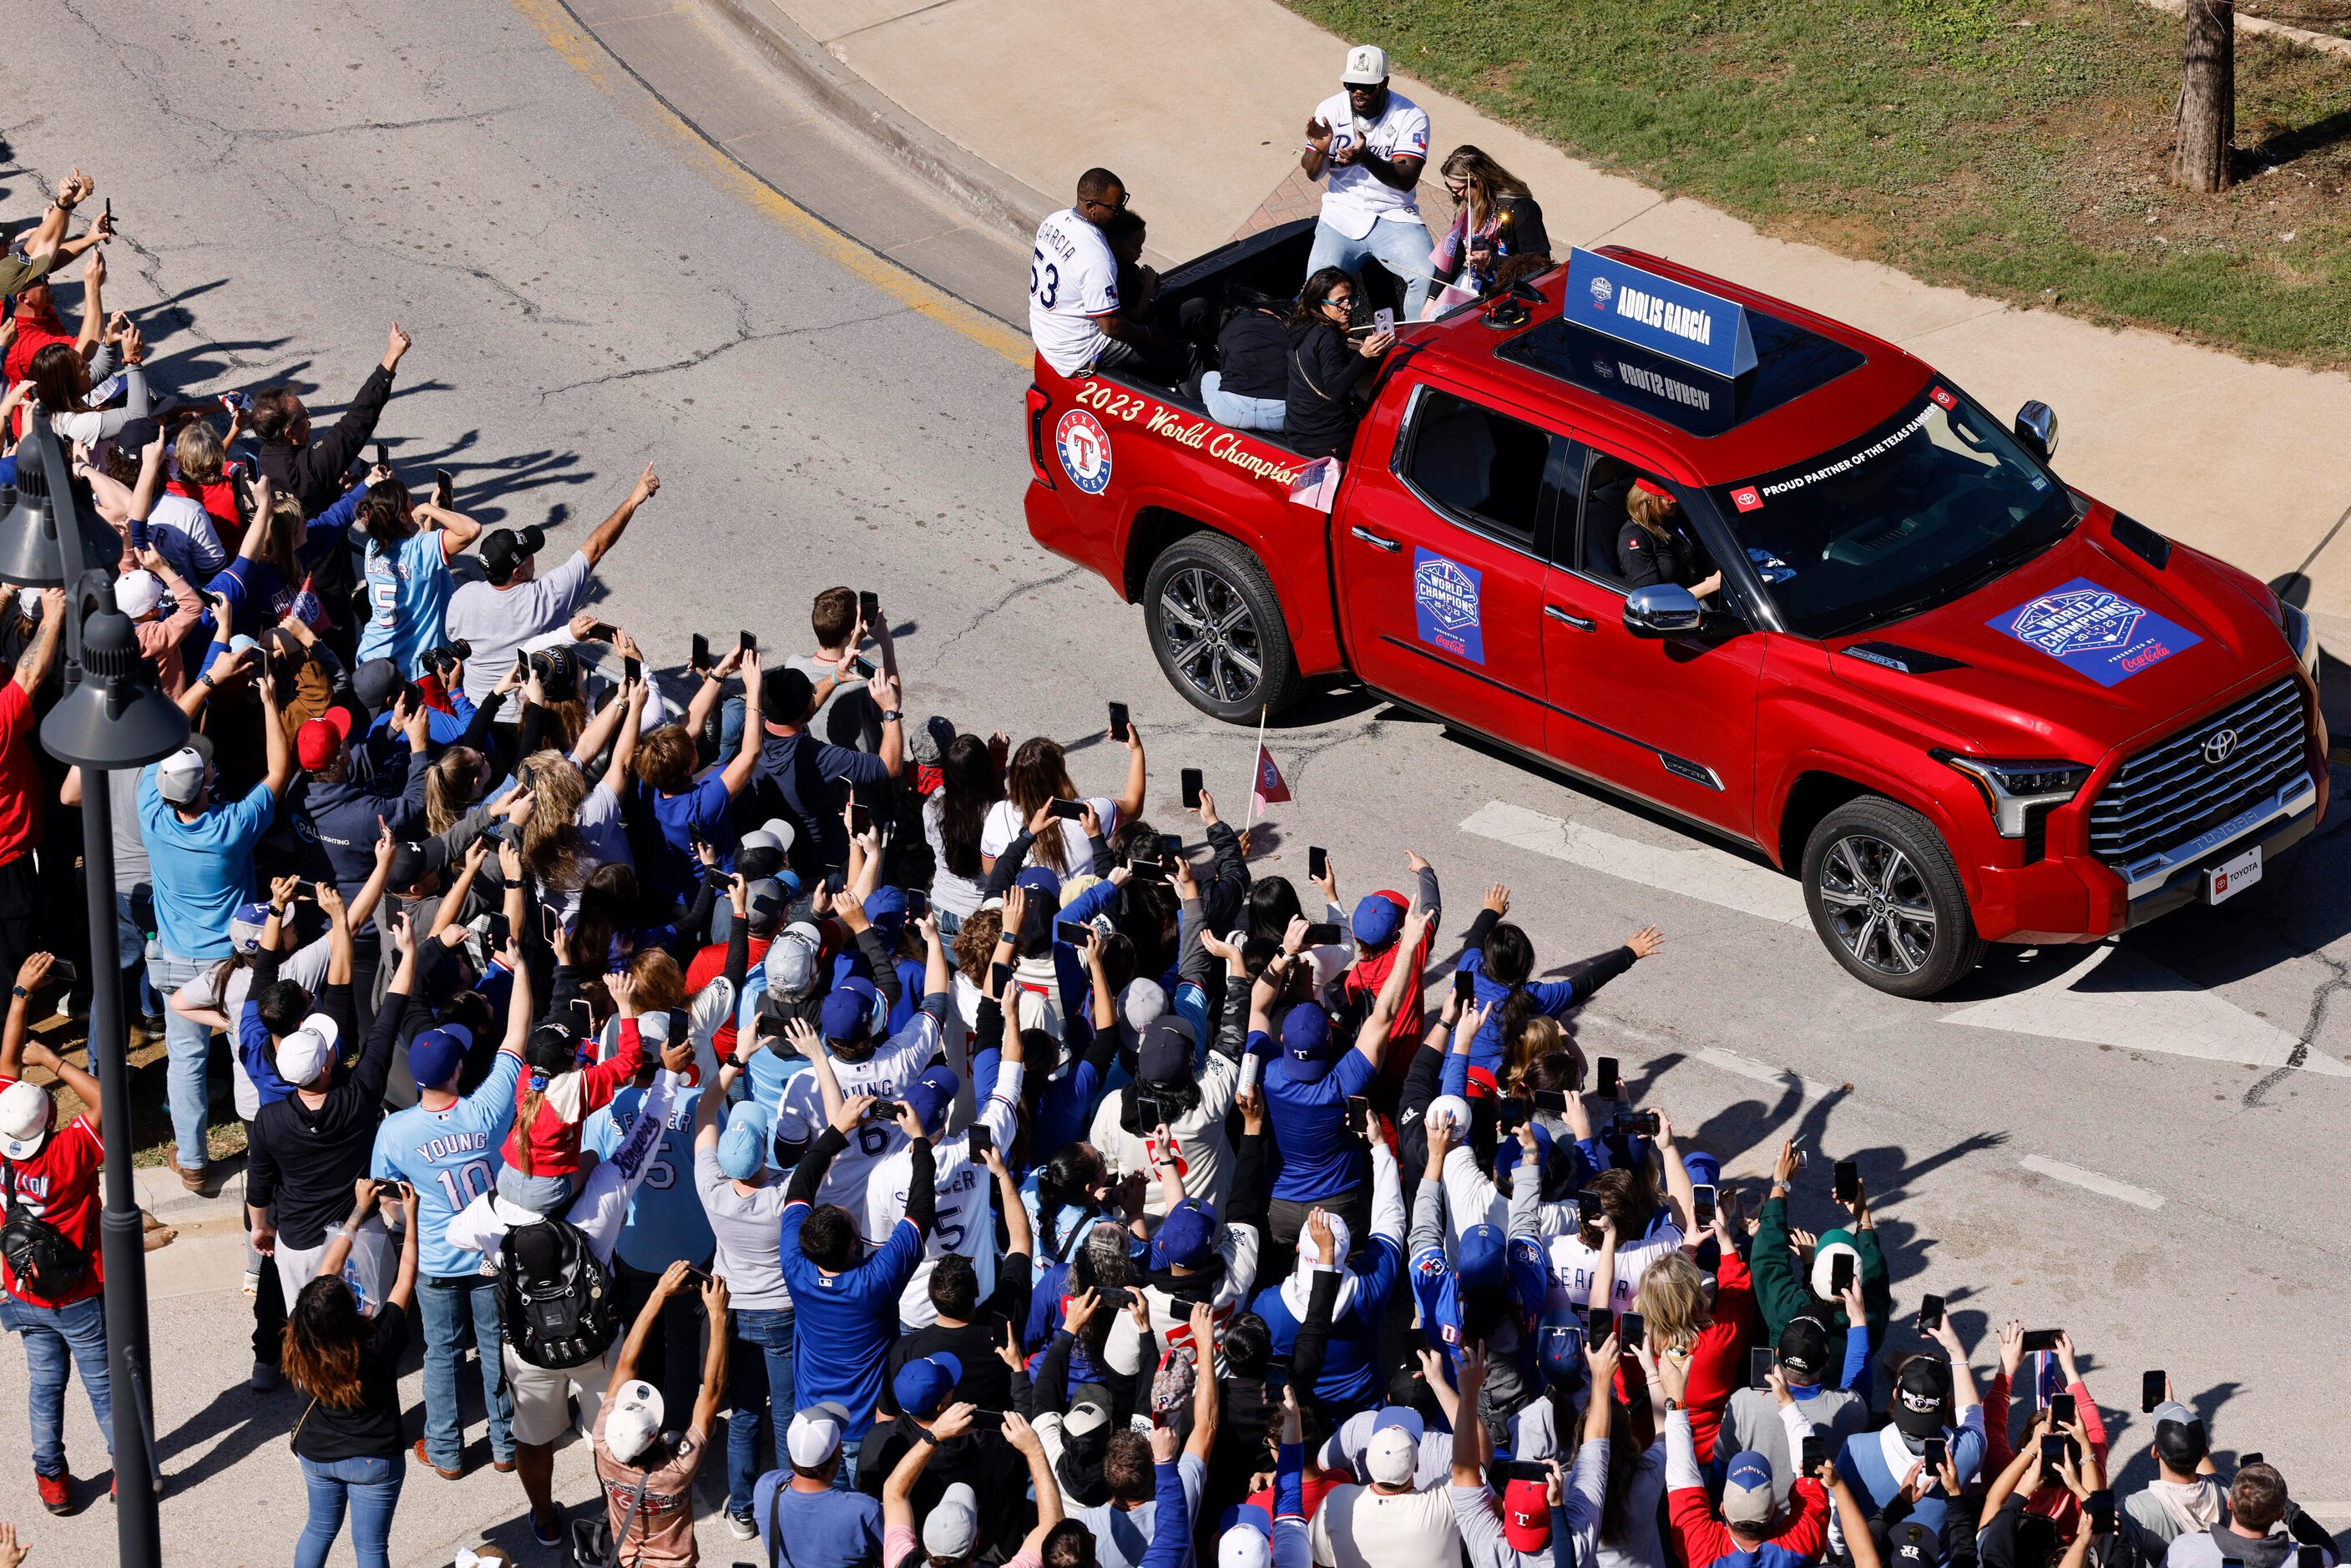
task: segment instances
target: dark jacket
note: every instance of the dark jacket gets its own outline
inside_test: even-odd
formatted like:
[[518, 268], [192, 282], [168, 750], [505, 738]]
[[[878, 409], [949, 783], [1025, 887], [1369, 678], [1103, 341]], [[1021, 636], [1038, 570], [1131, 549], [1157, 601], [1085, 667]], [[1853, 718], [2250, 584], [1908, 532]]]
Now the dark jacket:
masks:
[[1310, 457], [1343, 455], [1348, 450], [1360, 413], [1350, 393], [1358, 382], [1381, 362], [1363, 356], [1344, 335], [1328, 322], [1316, 321], [1291, 331], [1287, 352], [1285, 433], [1289, 444]]
[[[335, 424], [322, 431], [314, 426], [308, 443], [298, 449], [284, 442], [263, 444], [258, 466], [277, 491], [298, 497], [306, 517], [316, 517], [342, 494], [344, 477], [370, 439], [392, 392], [393, 373], [379, 362]], [[350, 627], [360, 616], [353, 603], [359, 584], [347, 548], [325, 551], [311, 572], [314, 589], [337, 627]]]
[[1285, 399], [1289, 385], [1287, 357], [1290, 335], [1281, 313], [1272, 308], [1249, 308], [1236, 313], [1224, 326], [1217, 342], [1221, 391], [1228, 395], [1265, 399]]

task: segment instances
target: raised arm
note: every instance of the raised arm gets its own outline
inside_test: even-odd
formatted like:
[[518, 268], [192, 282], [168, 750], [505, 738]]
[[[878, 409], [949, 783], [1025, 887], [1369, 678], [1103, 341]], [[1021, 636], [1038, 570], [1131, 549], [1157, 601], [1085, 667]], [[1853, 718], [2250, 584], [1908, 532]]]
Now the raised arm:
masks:
[[625, 701], [608, 705], [623, 708], [620, 728], [612, 745], [611, 759], [603, 781], [605, 787], [618, 799], [625, 799], [631, 765], [642, 733], [642, 716], [650, 691], [649, 684], [642, 677], [633, 682], [624, 682], [626, 688]]
[[727, 1331], [728, 1287], [725, 1280], [713, 1277], [704, 1281], [701, 1293], [709, 1340], [701, 1385], [692, 1416], [692, 1429], [704, 1435], [705, 1440], [714, 1427], [726, 1390], [731, 1335]]
[[1417, 994], [1421, 982], [1419, 946], [1430, 917], [1416, 907], [1405, 915], [1397, 940], [1397, 960], [1389, 970], [1365, 1024], [1358, 1033], [1355, 1049], [1376, 1066], [1407, 994]]
[[42, 614], [31, 645], [18, 659], [15, 674], [15, 683], [28, 697], [36, 694], [54, 665], [67, 607], [67, 595], [61, 587], [42, 590], [39, 598]]
[[590, 535], [580, 549], [592, 568], [616, 545], [638, 508], [657, 492], [661, 482], [649, 463], [625, 499]]
[[[746, 712], [737, 755], [728, 762], [719, 778], [729, 797], [739, 796], [756, 774], [764, 740], [764, 726], [758, 721], [756, 712]], [[747, 703], [756, 709], [762, 669], [756, 649], [743, 653], [741, 659]], [[716, 694], [724, 689], [721, 682], [710, 681], [705, 684], [705, 692]], [[690, 722], [689, 733], [699, 734], [700, 725]], [[695, 702], [702, 703], [703, 693], [697, 693]], [[715, 695], [708, 706], [716, 706]], [[694, 719], [691, 705], [688, 720]]]
[[[634, 1378], [648, 1339], [659, 1322], [667, 1300], [683, 1290], [689, 1266], [682, 1260], [668, 1264], [636, 1318], [612, 1366], [609, 1386], [615, 1388]], [[714, 1337], [723, 1336], [723, 1325], [713, 1323]]]

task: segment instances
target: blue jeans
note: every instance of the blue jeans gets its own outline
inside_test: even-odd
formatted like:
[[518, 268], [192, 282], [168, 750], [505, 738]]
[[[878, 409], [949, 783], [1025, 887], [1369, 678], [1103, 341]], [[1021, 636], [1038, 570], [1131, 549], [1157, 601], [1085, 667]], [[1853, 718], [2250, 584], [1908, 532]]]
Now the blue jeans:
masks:
[[1225, 393], [1221, 389], [1221, 371], [1210, 371], [1203, 374], [1200, 384], [1202, 396], [1211, 418], [1232, 429], [1279, 432], [1284, 428], [1287, 403], [1283, 398], [1263, 398]]
[[[205, 1071], [212, 1040], [209, 1028], [166, 1009], [166, 1040], [168, 1058], [167, 1092], [177, 1149], [176, 1159], [183, 1169], [202, 1170], [207, 1162], [209, 1097]], [[148, 977], [158, 992], [167, 995], [212, 968], [216, 961], [190, 959], [159, 949], [148, 965]]]
[[71, 1368], [79, 1371], [98, 1426], [111, 1450], [112, 1433], [110, 1372], [101, 1298], [90, 1297], [57, 1309], [35, 1305], [0, 1293], [0, 1328], [23, 1335], [27, 1363], [33, 1464], [38, 1475], [54, 1478], [67, 1473], [62, 1431], [65, 1393]]
[[560, 1215], [584, 1183], [584, 1176], [580, 1173], [543, 1176], [526, 1176], [514, 1166], [501, 1166], [496, 1180], [497, 1195], [508, 1202], [541, 1215]]
[[322, 1568], [349, 1509], [353, 1550], [359, 1568], [389, 1568], [388, 1544], [392, 1518], [404, 1479], [404, 1459], [380, 1456], [321, 1463], [306, 1458], [299, 1459], [308, 1494], [308, 1514], [295, 1550], [295, 1568]]
[[1307, 265], [1308, 276], [1328, 266], [1338, 266], [1357, 276], [1367, 260], [1378, 260], [1405, 288], [1402, 320], [1417, 320], [1431, 287], [1430, 272], [1433, 246], [1425, 225], [1416, 215], [1408, 221], [1376, 220], [1365, 239], [1350, 239], [1323, 221], [1318, 221], [1312, 250]]
[[754, 1487], [762, 1471], [758, 1459], [760, 1408], [767, 1406], [777, 1465], [782, 1464], [788, 1428], [796, 1408], [793, 1356], [795, 1314], [790, 1310], [749, 1310], [733, 1313], [727, 1393], [727, 1511], [739, 1518], [751, 1516]]
[[447, 1470], [460, 1468], [464, 1444], [460, 1377], [464, 1359], [463, 1327], [470, 1318], [479, 1363], [493, 1458], [502, 1462], [513, 1458], [512, 1406], [500, 1354], [501, 1321], [497, 1277], [476, 1275], [453, 1277], [420, 1276], [416, 1299], [424, 1335], [423, 1379], [426, 1453], [434, 1464]]

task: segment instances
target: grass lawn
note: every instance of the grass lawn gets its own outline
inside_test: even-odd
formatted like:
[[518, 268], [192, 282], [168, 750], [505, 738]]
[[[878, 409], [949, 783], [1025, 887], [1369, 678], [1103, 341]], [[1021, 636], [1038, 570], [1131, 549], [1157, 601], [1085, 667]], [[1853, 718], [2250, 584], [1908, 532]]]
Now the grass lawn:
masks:
[[[1290, 0], [1292, 7], [1348, 39], [1383, 43], [1397, 65], [1590, 161], [1740, 214], [1771, 234], [1887, 263], [1925, 279], [2114, 322], [2156, 325], [2267, 357], [2351, 369], [2351, 61], [2240, 36], [2237, 130], [2244, 181], [2224, 195], [2200, 197], [2165, 182], [2184, 23], [2127, 0]], [[2283, 0], [2262, 8], [2307, 24], [2346, 8], [2339, 0]], [[1438, 122], [1432, 162], [1455, 143]]]

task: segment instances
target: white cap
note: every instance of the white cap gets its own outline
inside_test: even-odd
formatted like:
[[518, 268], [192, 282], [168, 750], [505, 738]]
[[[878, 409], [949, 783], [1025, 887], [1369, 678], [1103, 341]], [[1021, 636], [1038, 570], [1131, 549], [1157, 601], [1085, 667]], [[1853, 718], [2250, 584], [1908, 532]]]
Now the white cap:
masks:
[[1165, 989], [1156, 981], [1142, 976], [1130, 980], [1119, 998], [1118, 1009], [1121, 1022], [1129, 1035], [1140, 1037], [1143, 1030], [1167, 1011], [1168, 1001]]
[[1387, 79], [1389, 74], [1387, 58], [1384, 51], [1376, 46], [1354, 46], [1349, 49], [1341, 80], [1343, 85], [1375, 86]]
[[1458, 1095], [1442, 1094], [1433, 1099], [1426, 1107], [1424, 1119], [1426, 1127], [1432, 1131], [1442, 1123], [1449, 1123], [1457, 1134], [1466, 1134], [1472, 1124], [1472, 1110], [1467, 1100]]
[[156, 609], [163, 594], [162, 585], [155, 575], [142, 569], [134, 569], [121, 575], [114, 586], [118, 610], [126, 616], [137, 620]]
[[48, 1092], [42, 1086], [20, 1080], [0, 1092], [0, 1155], [17, 1161], [32, 1159], [40, 1152], [50, 1129], [52, 1104]]
[[815, 1469], [831, 1459], [840, 1447], [843, 1430], [852, 1419], [844, 1407], [833, 1401], [824, 1401], [795, 1414], [788, 1429], [787, 1447], [791, 1463], [803, 1469]]
[[612, 1458], [624, 1464], [631, 1463], [651, 1445], [661, 1430], [665, 1407], [660, 1391], [645, 1381], [633, 1379], [622, 1384], [611, 1396], [611, 1406], [604, 1418], [603, 1441]]
[[1270, 1542], [1266, 1535], [1252, 1523], [1238, 1523], [1226, 1530], [1220, 1538], [1217, 1553], [1217, 1568], [1270, 1568], [1271, 1558]]
[[298, 1089], [315, 1082], [336, 1058], [340, 1030], [332, 1019], [321, 1013], [313, 1013], [278, 1043], [274, 1061], [280, 1077]]
[[26, 619], [37, 619], [40, 612], [42, 589], [26, 585], [21, 589], [18, 599], [18, 608], [20, 615]]
[[958, 1481], [948, 1486], [922, 1524], [921, 1538], [925, 1552], [933, 1559], [958, 1559], [969, 1556], [976, 1547], [978, 1525], [976, 1493], [969, 1484]]
[[795, 826], [784, 819], [775, 818], [768, 821], [758, 828], [739, 835], [737, 843], [737, 851], [766, 848], [783, 852], [789, 852], [796, 837]]
[[176, 805], [186, 805], [194, 800], [199, 791], [208, 765], [201, 752], [192, 746], [185, 746], [156, 763], [155, 781], [159, 796], [166, 802]]
[[763, 959], [768, 988], [781, 998], [797, 998], [805, 996], [818, 979], [817, 961], [821, 952], [822, 937], [815, 926], [806, 922], [796, 922], [785, 928], [771, 943]]
[[1374, 1483], [1391, 1486], [1407, 1485], [1414, 1479], [1418, 1466], [1419, 1446], [1408, 1430], [1399, 1426], [1387, 1426], [1375, 1430], [1366, 1451], [1366, 1470]]

